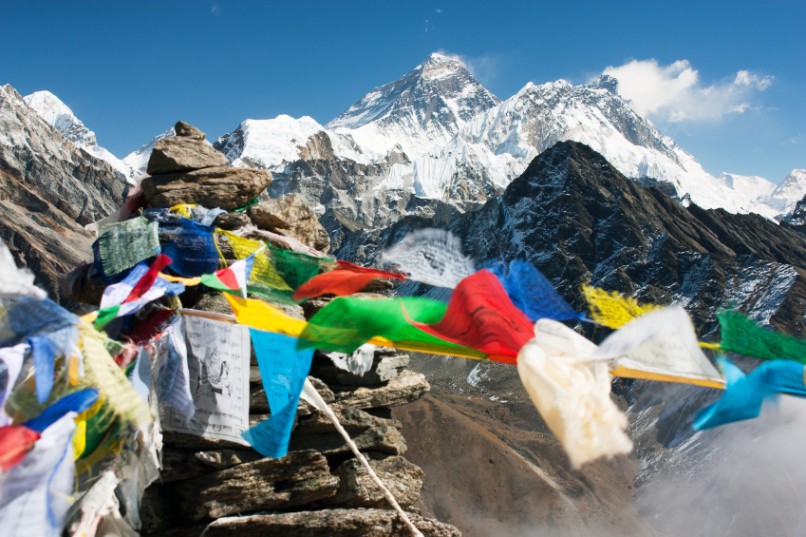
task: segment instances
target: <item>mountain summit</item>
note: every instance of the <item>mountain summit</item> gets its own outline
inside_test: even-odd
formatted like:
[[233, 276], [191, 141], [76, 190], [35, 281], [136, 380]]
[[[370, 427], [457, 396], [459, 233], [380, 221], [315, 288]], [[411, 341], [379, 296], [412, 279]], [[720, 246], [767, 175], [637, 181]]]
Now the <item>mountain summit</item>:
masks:
[[[399, 144], [409, 157], [417, 157], [427, 152], [434, 143], [448, 143], [470, 119], [498, 104], [500, 100], [482, 85], [458, 58], [438, 53], [433, 53], [410, 72], [398, 80], [379, 87], [370, 92], [326, 125], [331, 130], [350, 129], [354, 137], [363, 145], [372, 145], [380, 137]], [[376, 147], [381, 153], [384, 148]]]

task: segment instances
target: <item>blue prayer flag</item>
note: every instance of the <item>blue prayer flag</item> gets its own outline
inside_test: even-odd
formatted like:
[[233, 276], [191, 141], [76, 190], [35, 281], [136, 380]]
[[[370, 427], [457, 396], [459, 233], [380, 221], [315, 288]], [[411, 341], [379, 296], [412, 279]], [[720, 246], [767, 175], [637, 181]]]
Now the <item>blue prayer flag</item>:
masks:
[[250, 328], [250, 332], [263, 384], [272, 414], [269, 418], [251, 428], [242, 435], [256, 451], [267, 457], [278, 458], [286, 455], [298, 403], [304, 383], [310, 369], [314, 349], [297, 350], [297, 338]]

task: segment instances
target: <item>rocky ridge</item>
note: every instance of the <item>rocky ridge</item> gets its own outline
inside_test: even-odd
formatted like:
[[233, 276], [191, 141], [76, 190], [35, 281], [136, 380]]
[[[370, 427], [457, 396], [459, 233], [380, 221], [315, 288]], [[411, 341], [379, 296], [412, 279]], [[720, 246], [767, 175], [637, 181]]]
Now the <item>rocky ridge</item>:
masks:
[[51, 297], [61, 301], [62, 294], [58, 284], [58, 277], [88, 258], [93, 236], [82, 227], [104, 217], [116, 210], [123, 200], [127, 185], [113, 167], [80, 148], [39, 116], [10, 85], [0, 86], [0, 236], [10, 248], [17, 262], [30, 268], [36, 273], [36, 283], [48, 291]]

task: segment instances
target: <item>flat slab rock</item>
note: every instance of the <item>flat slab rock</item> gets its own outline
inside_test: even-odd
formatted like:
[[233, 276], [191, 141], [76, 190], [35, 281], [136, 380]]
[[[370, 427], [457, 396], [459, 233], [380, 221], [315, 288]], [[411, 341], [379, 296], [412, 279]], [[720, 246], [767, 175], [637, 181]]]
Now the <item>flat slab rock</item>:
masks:
[[336, 392], [336, 402], [333, 407], [344, 407], [349, 406], [360, 409], [366, 409], [399, 406], [417, 400], [430, 390], [430, 386], [423, 374], [408, 370], [404, 370], [401, 374], [390, 380], [387, 385], [376, 387], [359, 387], [353, 390], [349, 390]]
[[334, 495], [338, 489], [339, 479], [331, 473], [326, 459], [322, 454], [309, 450], [293, 452], [280, 459], [261, 459], [172, 484], [177, 504], [186, 518], [195, 521], [226, 516], [238, 513], [247, 513], [265, 510], [288, 509], [312, 503]]
[[146, 177], [141, 183], [147, 202], [154, 207], [170, 207], [179, 203], [195, 203], [210, 208], [218, 207], [228, 211], [245, 205], [268, 187], [271, 182], [271, 174], [263, 170], [223, 167], [210, 167], [184, 173], [177, 173]]
[[[339, 489], [336, 495], [323, 501], [320, 505], [335, 507], [369, 507], [388, 508], [388, 501], [382, 491], [357, 459], [349, 459], [340, 465], [334, 472], [340, 479]], [[424, 474], [421, 468], [400, 456], [394, 456], [379, 460], [368, 460], [370, 465], [401, 506], [405, 509], [410, 508], [420, 500]]]
[[149, 175], [173, 173], [194, 170], [211, 167], [227, 166], [229, 162], [225, 155], [202, 141], [193, 137], [175, 136], [161, 139], [155, 145], [148, 162], [146, 171]]
[[[202, 537], [262, 537], [268, 535], [282, 535], [286, 537], [411, 537], [411, 532], [402, 520], [392, 511], [380, 509], [330, 509], [326, 510], [223, 518], [208, 525]], [[461, 537], [459, 530], [453, 526], [418, 515], [408, 513], [412, 523], [427, 537]]]

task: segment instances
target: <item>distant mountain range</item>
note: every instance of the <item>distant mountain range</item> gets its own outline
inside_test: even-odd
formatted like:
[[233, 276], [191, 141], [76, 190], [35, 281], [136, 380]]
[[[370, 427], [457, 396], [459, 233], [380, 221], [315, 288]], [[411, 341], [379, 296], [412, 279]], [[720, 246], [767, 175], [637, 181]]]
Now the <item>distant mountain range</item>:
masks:
[[[312, 182], [322, 186], [301, 194], [324, 215], [330, 202], [346, 203], [345, 196], [354, 200], [330, 210], [352, 213], [357, 224], [382, 226], [388, 219], [378, 219], [378, 207], [395, 206], [389, 219], [412, 213], [405, 207], [419, 204], [411, 198], [440, 200], [463, 210], [480, 207], [491, 196], [496, 195], [525, 170], [534, 157], [561, 140], [579, 141], [595, 149], [628, 178], [666, 181], [684, 204], [692, 202], [704, 208], [721, 208], [733, 213], [755, 212], [773, 220], [790, 214], [806, 193], [806, 170], [796, 168], [779, 186], [762, 177], [724, 173], [717, 178], [707, 173], [695, 158], [657, 130], [650, 121], [636, 113], [618, 93], [617, 80], [605, 74], [591, 84], [573, 86], [564, 80], [538, 85], [530, 83], [504, 102], [487, 90], [457, 58], [435, 53], [400, 79], [372, 90], [324, 127], [308, 116], [296, 119], [283, 115], [267, 120], [245, 119], [235, 130], [220, 137], [214, 145], [228, 156], [233, 165], [268, 169], [276, 176], [275, 192], [295, 192], [307, 175], [350, 169], [360, 176], [350, 188], [336, 188], [336, 194], [321, 176]], [[121, 160], [96, 144], [94, 135], [50, 92], [38, 92], [24, 98], [42, 117], [78, 146], [110, 163], [133, 183], [143, 172], [153, 141], [171, 133], [165, 132]], [[330, 161], [312, 167], [310, 161]]]

